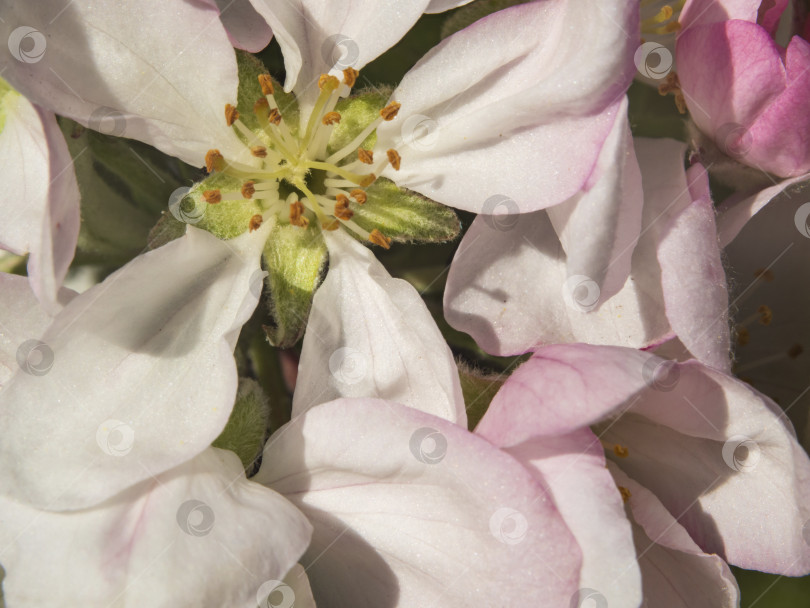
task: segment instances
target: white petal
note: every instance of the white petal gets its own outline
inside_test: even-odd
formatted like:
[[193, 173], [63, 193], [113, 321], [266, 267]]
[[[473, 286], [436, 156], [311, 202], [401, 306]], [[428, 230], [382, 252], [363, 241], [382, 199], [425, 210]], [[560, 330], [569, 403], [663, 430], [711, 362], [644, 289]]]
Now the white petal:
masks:
[[541, 482], [547, 484], [564, 519], [577, 541], [583, 554], [583, 561], [579, 584], [580, 589], [590, 589], [601, 595], [611, 608], [638, 608], [642, 598], [642, 582], [630, 525], [625, 515], [621, 497], [607, 468], [602, 446], [590, 430], [584, 429], [567, 435], [550, 437], [536, 437], [506, 450], [530, 469]]
[[220, 12], [220, 18], [234, 47], [253, 53], [257, 53], [266, 47], [272, 38], [272, 32], [266, 22], [255, 10], [249, 0], [203, 0], [209, 4], [216, 7]]
[[398, 402], [466, 426], [466, 412], [456, 366], [451, 352], [418, 292], [406, 281], [392, 278], [369, 249], [341, 231], [325, 233], [330, 254], [330, 267], [326, 279], [315, 294], [304, 340], [293, 404], [293, 417], [314, 406], [341, 397], [377, 397]]
[[425, 10], [426, 13], [440, 13], [468, 4], [472, 0], [432, 0]]
[[185, 464], [139, 484], [93, 509], [63, 513], [45, 512], [2, 498], [0, 559], [7, 574], [3, 583], [5, 598], [10, 606], [151, 606], [166, 608], [189, 605], [256, 606], [257, 594], [264, 580], [281, 580], [307, 547], [312, 529], [304, 516], [290, 503], [275, 492], [245, 479], [240, 460], [231, 452], [210, 448]]
[[49, 509], [80, 508], [96, 504], [129, 486], [184, 462], [204, 450], [223, 429], [233, 405], [237, 380], [232, 352], [240, 329], [255, 308], [259, 294], [252, 280], [259, 269], [259, 255], [267, 233], [265, 229], [225, 242], [191, 226], [185, 236], [161, 248], [141, 256], [70, 302], [41, 337], [49, 361], [31, 360], [3, 387], [3, 407], [0, 419], [0, 470], [6, 481], [3, 493]]
[[576, 589], [579, 566], [579, 551], [547, 493], [517, 461], [458, 425], [392, 402], [362, 399], [343, 399], [313, 408], [278, 431], [266, 446], [262, 467], [255, 479], [285, 495], [309, 517], [315, 529], [311, 546], [301, 561], [307, 568], [316, 598], [321, 604], [357, 608], [378, 608], [382, 606], [510, 606], [557, 607], [567, 604]]
[[[8, 31], [18, 33], [17, 45], [1, 45], [0, 54], [8, 68], [2, 76], [32, 101], [102, 132], [142, 140], [195, 166], [202, 166], [207, 149], [218, 148], [226, 155], [234, 153], [239, 142], [225, 123], [223, 111], [226, 103], [235, 103], [238, 83], [235, 56], [216, 8], [204, 3], [143, 0], [125, 5], [94, 0], [75, 0], [68, 5], [58, 0], [47, 0], [40, 2], [6, 4], [0, 15]], [[42, 55], [37, 61], [21, 61], [11, 55], [16, 54], [41, 41]]]
[[661, 608], [734, 608], [739, 606], [739, 590], [730, 568], [719, 556], [703, 553], [688, 534], [651, 492], [625, 475], [618, 466], [609, 462], [608, 467], [617, 484], [630, 491], [628, 515], [631, 519], [643, 582], [645, 605]]
[[17, 92], [11, 92], [2, 97], [5, 124], [0, 136], [0, 177], [5, 189], [0, 205], [3, 221], [0, 227], [0, 245], [18, 254], [30, 252], [28, 271], [32, 287], [40, 300], [49, 312], [54, 313], [58, 310], [57, 300], [58, 292], [74, 254], [79, 232], [79, 193], [72, 160], [61, 132], [52, 113], [35, 107]]
[[359, 70], [392, 46], [406, 33], [422, 14], [429, 0], [414, 0], [407, 2], [395, 0], [353, 0], [341, 2], [326, 0], [286, 0], [282, 2], [267, 0], [251, 0], [257, 12], [264, 17], [271, 27], [284, 55], [286, 74], [285, 90], [290, 91], [295, 87], [296, 93], [305, 98], [317, 95], [316, 82], [320, 73], [337, 72], [349, 67]]

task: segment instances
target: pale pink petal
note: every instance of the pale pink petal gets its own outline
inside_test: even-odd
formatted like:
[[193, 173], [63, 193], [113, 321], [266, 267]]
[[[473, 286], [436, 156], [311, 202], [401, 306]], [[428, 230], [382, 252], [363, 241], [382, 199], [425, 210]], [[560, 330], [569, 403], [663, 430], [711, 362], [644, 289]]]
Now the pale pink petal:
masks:
[[570, 434], [551, 437], [536, 437], [505, 450], [529, 469], [540, 483], [547, 484], [554, 500], [583, 553], [583, 562], [579, 583], [580, 588], [592, 590], [600, 595], [611, 608], [638, 608], [642, 597], [642, 583], [630, 524], [625, 514], [622, 499], [612, 477], [607, 469], [603, 449], [597, 437], [587, 428]]
[[245, 479], [240, 460], [231, 452], [210, 448], [186, 463], [140, 483], [92, 509], [58, 513], [39, 511], [10, 499], [0, 498], [0, 556], [5, 572], [3, 589], [8, 606], [151, 606], [163, 608], [191, 605], [208, 606], [256, 606], [258, 591], [265, 580], [282, 580], [307, 547], [312, 529], [304, 516], [288, 501], [271, 490]]
[[679, 18], [679, 21], [685, 29], [693, 26], [726, 21], [732, 19], [744, 20], [755, 23], [762, 0], [687, 0]]
[[472, 0], [431, 0], [428, 6], [425, 10], [426, 13], [439, 13], [468, 4]]
[[673, 330], [693, 355], [704, 363], [726, 372], [730, 371], [730, 339], [728, 321], [728, 296], [725, 273], [721, 259], [715, 220], [715, 213], [709, 190], [708, 174], [702, 166], [696, 165], [689, 169], [688, 176], [693, 203], [668, 222], [658, 249], [658, 260], [661, 267], [661, 278], [667, 317]]
[[[7, 67], [2, 76], [33, 102], [108, 134], [138, 139], [195, 166], [203, 166], [206, 150], [217, 148], [227, 155], [237, 150], [238, 139], [226, 125], [223, 112], [226, 103], [235, 103], [238, 85], [236, 59], [216, 8], [203, 2], [143, 0], [125, 5], [89, 0], [75, 0], [69, 4], [56, 0], [7, 4], [0, 15], [9, 31], [16, 32], [15, 44], [1, 45], [0, 56]], [[29, 45], [41, 43], [42, 55], [34, 60], [21, 54]]]
[[378, 400], [344, 399], [315, 407], [279, 430], [267, 443], [261, 469], [255, 478], [287, 497], [309, 517], [315, 529], [310, 547], [303, 559], [318, 603], [350, 607], [513, 605], [560, 607], [567, 604], [577, 588], [580, 553], [546, 490], [517, 461], [460, 426], [395, 403]]
[[609, 463], [608, 467], [618, 484], [629, 491], [628, 512], [633, 529], [643, 583], [645, 605], [661, 608], [734, 608], [739, 606], [739, 591], [736, 581], [727, 564], [719, 556], [706, 554], [696, 545], [687, 532], [673, 517], [651, 492], [625, 475], [615, 464]]
[[378, 128], [379, 148], [396, 147], [402, 156], [402, 170], [383, 172], [397, 182], [448, 205], [480, 214], [489, 198], [498, 194], [512, 199], [519, 211], [526, 212], [557, 204], [577, 193], [591, 178], [600, 150], [614, 123], [619, 104], [634, 71], [632, 56], [638, 42], [625, 32], [637, 31], [638, 8], [624, 2], [547, 0], [520, 5], [491, 14], [441, 42], [411, 69], [391, 97], [403, 105], [396, 119]]
[[293, 402], [293, 416], [297, 415], [316, 405], [341, 397], [374, 397], [395, 401], [466, 426], [466, 412], [456, 365], [452, 353], [418, 292], [407, 281], [392, 278], [370, 250], [343, 231], [325, 233], [330, 254], [330, 267], [326, 279], [315, 294], [304, 340]]
[[257, 53], [266, 47], [272, 38], [272, 31], [267, 23], [256, 11], [249, 0], [202, 0], [219, 10], [222, 23], [228, 34], [229, 39], [234, 47], [253, 53]]
[[17, 254], [30, 253], [28, 271], [32, 288], [47, 311], [54, 313], [59, 308], [56, 302], [59, 289], [73, 258], [79, 231], [79, 192], [71, 157], [54, 115], [50, 112], [35, 107], [19, 94], [10, 91], [2, 100], [6, 123], [0, 135], [0, 179], [5, 186], [5, 191], [0, 203], [0, 213], [4, 217], [0, 229], [0, 246]]
[[232, 352], [242, 324], [249, 318], [259, 299], [254, 275], [259, 272], [260, 252], [266, 237], [265, 229], [225, 242], [191, 226], [185, 236], [137, 258], [94, 287], [73, 299], [57, 316], [41, 338], [51, 366], [44, 369], [39, 359], [21, 367], [3, 388], [3, 407], [0, 411], [0, 466], [5, 494], [47, 509], [82, 508], [102, 501], [125, 488], [186, 461], [209, 446], [227, 422], [236, 392], [237, 376]]

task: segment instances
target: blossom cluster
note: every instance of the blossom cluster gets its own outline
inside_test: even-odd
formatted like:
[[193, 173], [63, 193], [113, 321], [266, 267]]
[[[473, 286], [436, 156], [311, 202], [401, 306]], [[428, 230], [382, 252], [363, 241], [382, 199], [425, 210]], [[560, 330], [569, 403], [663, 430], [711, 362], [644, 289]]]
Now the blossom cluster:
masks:
[[513, 606], [560, 608], [735, 607], [742, 601], [733, 567], [795, 577], [810, 575], [810, 389], [805, 358], [810, 238], [810, 6], [803, 0], [146, 0], [136, 2], [10, 0], [0, 13], [0, 179], [6, 191], [0, 202], [0, 606], [422, 607]]

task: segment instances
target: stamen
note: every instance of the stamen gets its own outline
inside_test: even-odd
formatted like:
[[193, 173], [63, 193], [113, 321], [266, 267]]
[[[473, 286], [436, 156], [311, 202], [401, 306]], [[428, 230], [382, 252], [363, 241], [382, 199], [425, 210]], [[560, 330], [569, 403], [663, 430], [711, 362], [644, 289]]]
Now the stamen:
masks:
[[329, 221], [323, 222], [321, 226], [325, 230], [329, 231], [333, 231], [337, 230], [340, 226], [340, 222], [336, 220]]
[[773, 314], [771, 309], [766, 305], [762, 305], [758, 307], [757, 311], [760, 315], [759, 319], [759, 323], [766, 326], [772, 322], [773, 318]]
[[354, 214], [349, 207], [349, 200], [345, 195], [339, 194], [336, 198], [336, 202], [334, 208], [334, 216], [339, 219], [346, 221], [350, 220]]
[[391, 102], [380, 111], [380, 115], [385, 121], [389, 121], [393, 120], [396, 116], [401, 107], [401, 104], [397, 102]]
[[619, 491], [621, 496], [624, 503], [628, 502], [632, 495], [630, 491], [626, 487], [622, 486], [618, 486]]
[[274, 88], [273, 84], [272, 79], [269, 74], [260, 74], [258, 77], [258, 81], [260, 85], [262, 92], [265, 96], [272, 96], [274, 93]]
[[232, 126], [239, 117], [239, 113], [236, 108], [230, 104], [226, 104], [225, 109], [225, 114], [227, 126]]
[[309, 220], [303, 214], [305, 209], [303, 203], [299, 200], [298, 200], [291, 204], [290, 203], [289, 213], [290, 223], [296, 226], [303, 227], [301, 228], [308, 226]]
[[255, 145], [250, 148], [251, 153], [254, 157], [263, 158], [267, 157], [267, 147], [259, 145]]
[[359, 75], [358, 71], [350, 67], [343, 70], [344, 79], [344, 83], [350, 88], [352, 88], [356, 82]]
[[664, 82], [659, 85], [658, 91], [661, 96], [665, 96], [671, 92], [674, 96], [675, 102], [678, 109], [679, 113], [684, 114], [687, 112], [685, 97], [681, 89], [679, 78], [676, 72], [672, 71], [667, 76]]
[[371, 232], [368, 238], [369, 241], [386, 249], [390, 249], [391, 239], [387, 237], [376, 228], [371, 231]]
[[260, 122], [268, 119], [268, 115], [270, 110], [268, 102], [266, 98], [260, 98], [255, 102], [253, 107], [253, 111], [257, 118]]
[[321, 91], [326, 91], [330, 93], [336, 89], [340, 84], [339, 80], [334, 76], [325, 74], [321, 74], [318, 81], [318, 86]]
[[251, 199], [255, 191], [255, 182], [251, 181], [246, 181], [241, 188], [241, 192], [242, 196], [246, 199]]
[[750, 341], [750, 333], [748, 329], [744, 327], [739, 327], [735, 329], [736, 333], [736, 342], [738, 346], [743, 346], [747, 345]]
[[363, 187], [367, 187], [369, 186], [376, 180], [377, 176], [373, 173], [372, 173], [368, 175], [363, 179], [363, 180], [359, 182], [359, 185]]
[[362, 148], [358, 148], [358, 160], [363, 163], [369, 165], [373, 164], [373, 152], [369, 150]]
[[787, 351], [762, 358], [756, 361], [751, 362], [743, 366], [735, 367], [734, 372], [738, 376], [744, 372], [761, 367], [789, 359], [793, 360], [803, 354], [803, 347], [797, 343], [790, 347]]
[[398, 171], [400, 169], [401, 159], [400, 155], [393, 149], [388, 149], [387, 152], [387, 156], [390, 163], [394, 169]]
[[225, 161], [223, 155], [216, 149], [211, 149], [206, 153], [205, 162], [207, 172], [210, 173], [217, 171], [222, 171], [225, 165]]
[[756, 279], [762, 279], [767, 282], [771, 282], [775, 279], [774, 274], [770, 269], [760, 268], [755, 270], [753, 274]]
[[279, 125], [282, 119], [282, 117], [278, 109], [274, 108], [269, 111], [268, 118], [268, 122], [275, 125]]
[[351, 197], [355, 199], [358, 204], [364, 204], [367, 200], [367, 195], [365, 191], [359, 189], [355, 189], [350, 192]]
[[341, 119], [341, 115], [335, 111], [331, 111], [324, 115], [322, 119], [322, 124], [327, 126], [339, 123]]
[[222, 198], [220, 190], [216, 189], [212, 190], [207, 190], [203, 192], [203, 198], [207, 203], [212, 204], [216, 204], [221, 202]]
[[617, 444], [613, 446], [613, 451], [616, 456], [620, 458], [625, 458], [629, 455], [629, 451], [627, 447], [621, 445], [621, 444]]
[[258, 229], [262, 225], [263, 221], [262, 215], [258, 214], [252, 216], [249, 222], [249, 231], [252, 232]]

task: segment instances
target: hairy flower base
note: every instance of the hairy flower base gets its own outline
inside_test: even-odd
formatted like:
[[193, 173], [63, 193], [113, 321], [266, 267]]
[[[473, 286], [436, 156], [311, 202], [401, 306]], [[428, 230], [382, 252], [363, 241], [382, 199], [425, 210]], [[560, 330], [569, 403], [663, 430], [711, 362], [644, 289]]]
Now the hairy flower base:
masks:
[[[355, 235], [386, 248], [390, 247], [391, 240], [378, 229], [366, 230], [353, 220], [353, 206], [366, 204], [368, 195], [365, 190], [388, 164], [398, 171], [401, 160], [395, 149], [387, 150], [385, 157], [375, 160], [373, 152], [361, 146], [383, 121], [394, 120], [401, 105], [393, 101], [381, 109], [377, 118], [368, 124], [347, 144], [331, 154], [327, 151], [334, 128], [342, 121], [341, 113], [335, 110], [339, 100], [347, 95], [356, 81], [359, 72], [348, 67], [345, 71], [342, 84], [335, 76], [322, 74], [318, 82], [320, 93], [305, 125], [299, 126], [283, 115], [275, 95], [275, 87], [269, 75], [260, 73], [258, 80], [263, 96], [256, 101], [253, 107], [257, 128], [252, 130], [242, 119], [236, 107], [229, 104], [225, 107], [226, 123], [233, 128], [245, 146], [243, 155], [236, 159], [227, 159], [216, 149], [209, 150], [206, 156], [206, 169], [211, 173], [223, 174], [242, 182], [238, 190], [227, 191], [217, 188], [203, 190], [202, 196], [206, 203], [213, 204], [251, 199], [258, 203], [261, 213], [250, 216], [248, 228], [254, 230], [270, 217], [302, 228], [307, 227], [314, 218], [323, 230], [336, 230], [342, 225]], [[339, 165], [354, 153], [357, 159]]]

